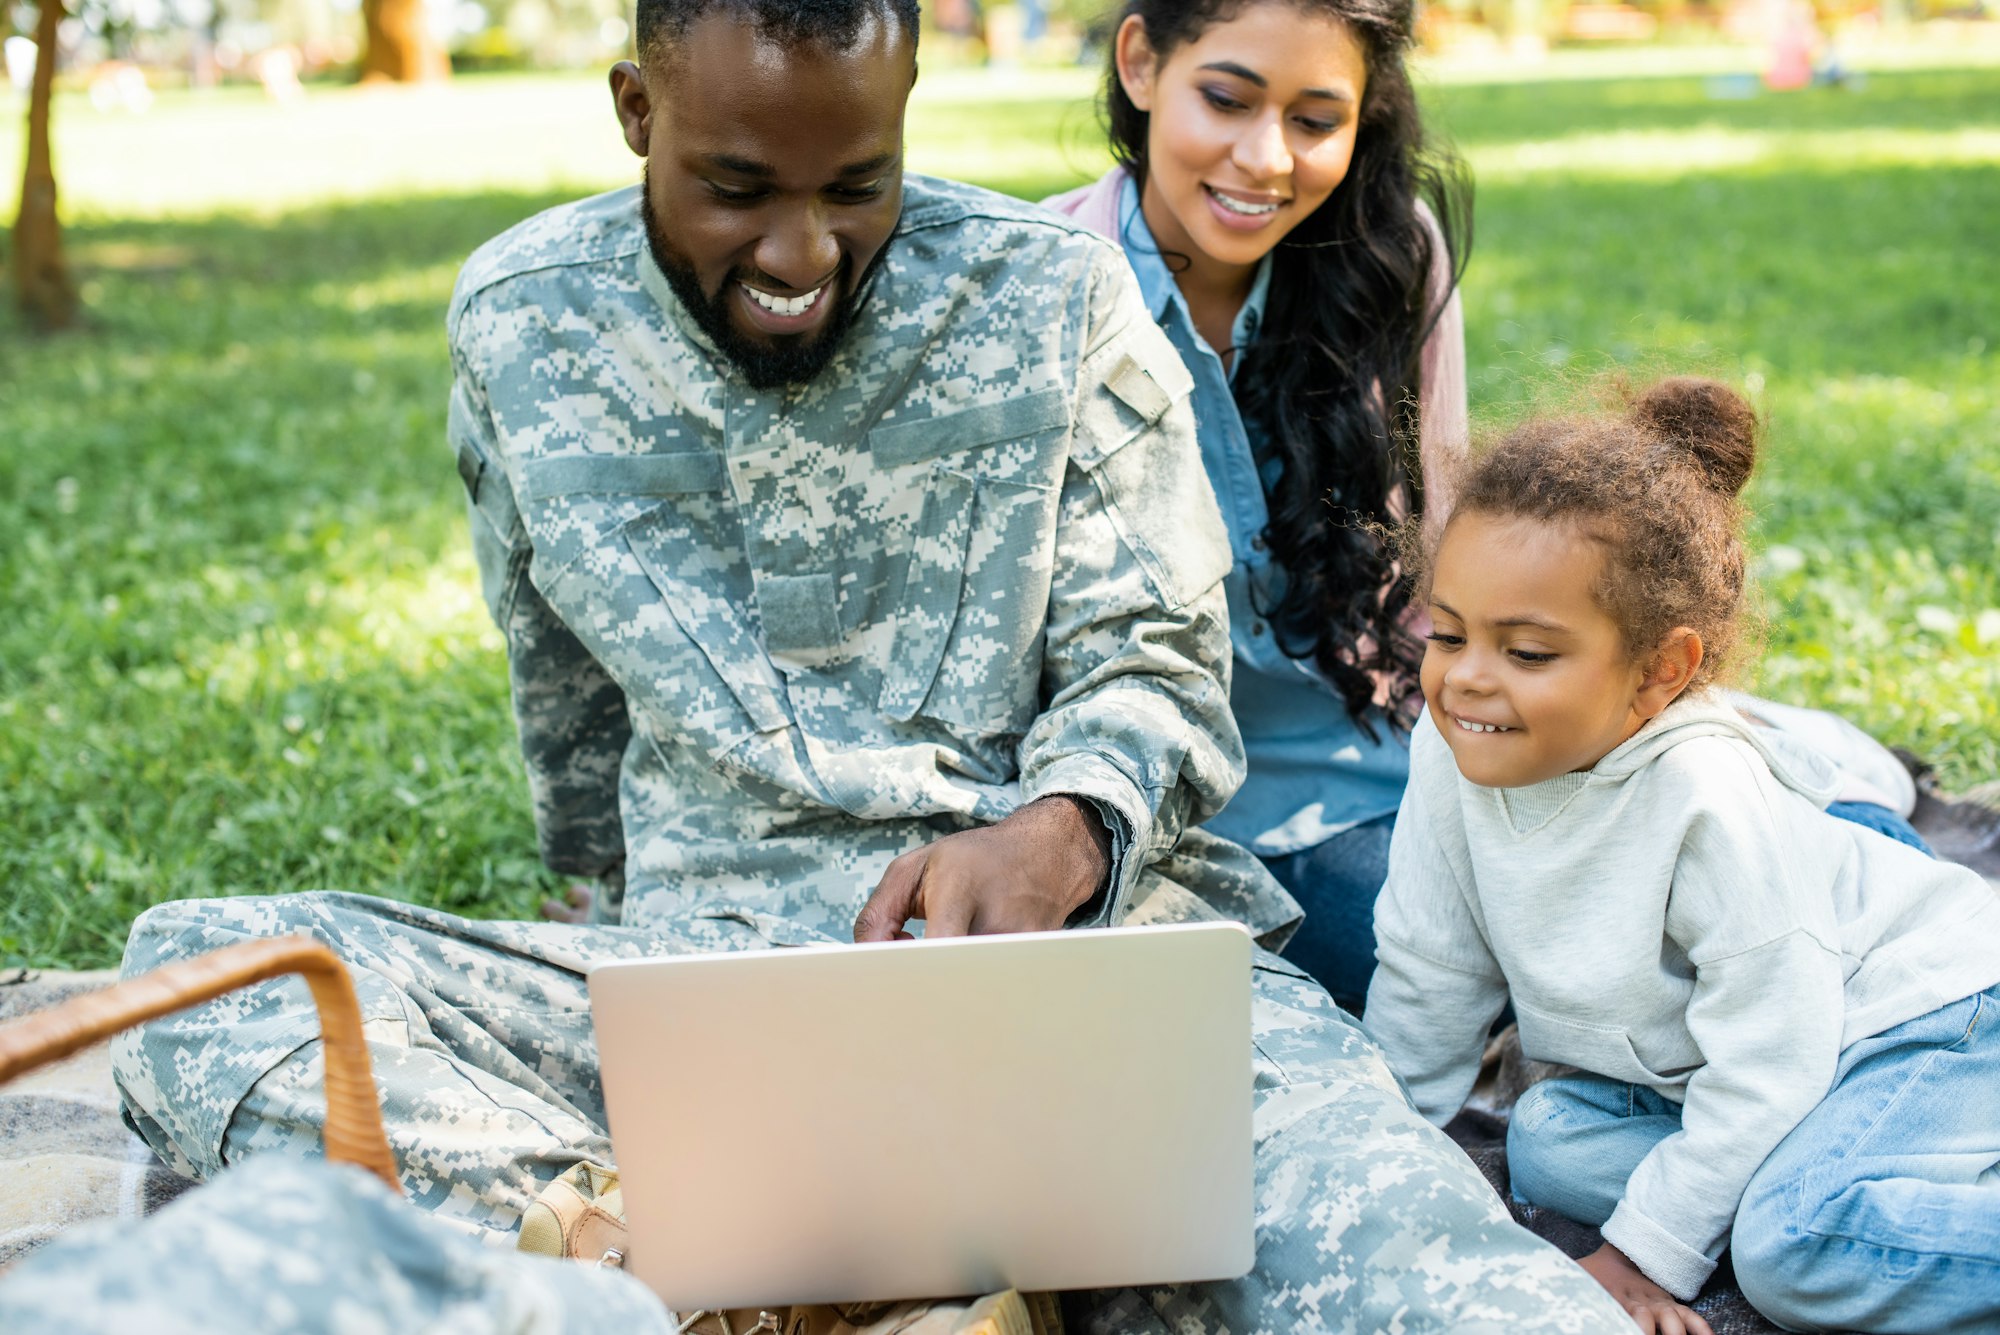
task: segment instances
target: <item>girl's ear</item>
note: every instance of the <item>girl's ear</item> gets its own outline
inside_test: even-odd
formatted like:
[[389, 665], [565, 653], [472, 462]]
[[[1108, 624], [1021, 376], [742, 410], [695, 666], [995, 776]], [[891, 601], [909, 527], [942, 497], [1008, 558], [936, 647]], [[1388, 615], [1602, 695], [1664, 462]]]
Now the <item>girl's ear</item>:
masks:
[[1115, 36], [1116, 67], [1120, 82], [1128, 98], [1139, 111], [1150, 113], [1157, 61], [1142, 19], [1135, 14], [1125, 17]]
[[1704, 648], [1699, 633], [1683, 625], [1668, 632], [1642, 678], [1633, 710], [1644, 720], [1656, 717], [1683, 693], [1698, 671], [1704, 657]]

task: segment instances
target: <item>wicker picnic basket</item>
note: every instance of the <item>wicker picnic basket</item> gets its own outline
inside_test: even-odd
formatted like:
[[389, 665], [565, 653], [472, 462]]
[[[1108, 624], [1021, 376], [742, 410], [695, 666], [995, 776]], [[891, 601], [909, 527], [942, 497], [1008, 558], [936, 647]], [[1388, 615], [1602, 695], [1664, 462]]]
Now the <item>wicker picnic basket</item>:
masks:
[[190, 960], [174, 963], [100, 991], [76, 998], [0, 1029], [0, 1084], [68, 1056], [136, 1024], [197, 1005], [256, 982], [296, 973], [307, 980], [317, 1009], [325, 1052], [327, 1112], [324, 1130], [325, 1157], [330, 1161], [355, 1164], [370, 1171], [400, 1195], [401, 1189], [381, 1115], [354, 988], [345, 968], [326, 946], [308, 937], [295, 936], [238, 943]]

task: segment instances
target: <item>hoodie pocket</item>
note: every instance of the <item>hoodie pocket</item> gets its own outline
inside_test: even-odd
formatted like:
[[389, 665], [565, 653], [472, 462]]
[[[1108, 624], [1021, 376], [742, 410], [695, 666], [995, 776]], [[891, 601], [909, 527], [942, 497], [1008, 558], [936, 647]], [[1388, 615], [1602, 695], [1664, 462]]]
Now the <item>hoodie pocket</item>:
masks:
[[1640, 1057], [1625, 1027], [1596, 1024], [1550, 1015], [1525, 1004], [1516, 996], [1513, 1000], [1524, 1055], [1533, 1060], [1569, 1065], [1606, 1078], [1662, 1089], [1684, 1086], [1691, 1072], [1701, 1064], [1700, 1054], [1688, 1039], [1689, 1052], [1673, 1054], [1671, 1058], [1651, 1065]]

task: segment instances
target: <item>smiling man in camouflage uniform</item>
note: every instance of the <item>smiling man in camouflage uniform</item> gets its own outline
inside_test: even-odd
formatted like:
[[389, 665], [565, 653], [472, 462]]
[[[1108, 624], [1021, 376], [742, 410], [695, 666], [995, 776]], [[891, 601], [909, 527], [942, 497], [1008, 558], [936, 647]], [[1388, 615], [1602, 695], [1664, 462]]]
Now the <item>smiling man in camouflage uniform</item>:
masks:
[[[126, 963], [133, 972], [249, 936], [308, 930], [352, 962], [406, 1192], [436, 1220], [505, 1245], [540, 1185], [579, 1160], [610, 1158], [583, 977], [603, 959], [895, 936], [917, 917], [935, 934], [1228, 917], [1278, 944], [1297, 909], [1251, 857], [1195, 828], [1240, 782], [1243, 756], [1226, 705], [1225, 538], [1195, 450], [1187, 377], [1116, 249], [1061, 220], [985, 192], [902, 174], [902, 117], [915, 66], [915, 0], [641, 0], [641, 68], [621, 63], [611, 78], [626, 142], [647, 161], [647, 183], [532, 218], [474, 255], [453, 297], [451, 425], [487, 598], [504, 635], [544, 856], [552, 868], [624, 881], [619, 924], [481, 923], [358, 895], [185, 902], [153, 909], [135, 927]], [[1370, 1041], [1300, 972], [1261, 950], [1254, 971], [1258, 1267], [1240, 1282], [1077, 1296], [1092, 1329], [1166, 1332], [1288, 1330], [1616, 1331], [1627, 1320], [1586, 1275], [1516, 1225], [1469, 1162], [1410, 1109]], [[115, 1067], [135, 1126], [182, 1170], [205, 1178], [239, 1158], [313, 1154], [321, 1115], [315, 1022], [301, 986], [272, 983], [156, 1025], [118, 1048]], [[1078, 1135], [1101, 1135], [1117, 1111], [1081, 1109]]]

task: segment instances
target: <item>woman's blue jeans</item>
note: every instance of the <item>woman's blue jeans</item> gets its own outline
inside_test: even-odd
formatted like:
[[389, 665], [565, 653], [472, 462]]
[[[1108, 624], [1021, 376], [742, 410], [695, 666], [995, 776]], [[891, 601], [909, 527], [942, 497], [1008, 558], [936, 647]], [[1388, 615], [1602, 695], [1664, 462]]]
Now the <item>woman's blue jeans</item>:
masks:
[[[1729, 1243], [1739, 1284], [1757, 1310], [1787, 1329], [1942, 1335], [2000, 1330], [2000, 987], [1994, 987], [1859, 1042], [1842, 1054], [1832, 1089], [1756, 1171], [1739, 1204]], [[1680, 1106], [1641, 1086], [1587, 1075], [1543, 1081], [1523, 1094], [1513, 1112], [1506, 1147], [1516, 1197], [1596, 1227], [1609, 1217], [1639, 1161], [1680, 1127]]]
[[1360, 1016], [1375, 962], [1374, 904], [1386, 879], [1389, 847], [1397, 816], [1392, 813], [1361, 824], [1296, 853], [1263, 859], [1266, 865], [1305, 910], [1305, 920], [1283, 951], [1285, 957], [1313, 976], [1348, 1014]]
[[[1298, 852], [1263, 859], [1266, 865], [1306, 911], [1306, 920], [1282, 953], [1320, 982], [1346, 1012], [1360, 1017], [1375, 963], [1374, 905], [1387, 874], [1389, 846], [1397, 817], [1392, 813], [1361, 824]], [[1828, 813], [1874, 830], [1930, 853], [1930, 849], [1907, 821], [1888, 808], [1866, 803], [1835, 803]]]

